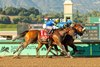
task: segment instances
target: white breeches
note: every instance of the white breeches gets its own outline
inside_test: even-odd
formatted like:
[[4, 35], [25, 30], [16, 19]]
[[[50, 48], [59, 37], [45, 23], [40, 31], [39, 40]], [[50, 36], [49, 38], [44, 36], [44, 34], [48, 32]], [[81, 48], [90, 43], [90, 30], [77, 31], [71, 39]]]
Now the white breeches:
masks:
[[58, 27], [54, 26], [46, 26], [46, 24], [43, 24], [43, 29], [58, 29]]

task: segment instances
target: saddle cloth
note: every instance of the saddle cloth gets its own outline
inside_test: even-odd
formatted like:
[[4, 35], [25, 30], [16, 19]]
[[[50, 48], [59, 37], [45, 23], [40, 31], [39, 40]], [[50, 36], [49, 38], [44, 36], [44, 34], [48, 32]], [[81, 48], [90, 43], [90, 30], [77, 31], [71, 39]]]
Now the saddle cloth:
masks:
[[41, 37], [42, 42], [43, 41], [47, 41], [48, 37], [49, 38], [48, 34], [46, 30], [42, 30], [40, 31]]

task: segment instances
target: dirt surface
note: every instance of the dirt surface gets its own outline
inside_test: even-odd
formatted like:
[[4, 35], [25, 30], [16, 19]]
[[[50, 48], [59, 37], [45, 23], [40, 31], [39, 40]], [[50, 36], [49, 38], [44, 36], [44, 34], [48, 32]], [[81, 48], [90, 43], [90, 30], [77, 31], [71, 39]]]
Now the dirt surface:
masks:
[[0, 58], [0, 67], [100, 67], [100, 57], [91, 58], [83, 57], [85, 58], [80, 57], [82, 58], [72, 58], [74, 59], [69, 58], [59, 57], [47, 58], [43, 58], [29, 57], [21, 57], [21, 59], [14, 59], [11, 57], [2, 57], [4, 58]]

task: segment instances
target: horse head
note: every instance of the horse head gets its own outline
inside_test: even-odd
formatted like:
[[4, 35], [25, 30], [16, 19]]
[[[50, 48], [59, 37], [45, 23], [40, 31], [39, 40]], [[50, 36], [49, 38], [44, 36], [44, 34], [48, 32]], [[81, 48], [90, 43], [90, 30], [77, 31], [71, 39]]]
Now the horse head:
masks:
[[80, 35], [81, 37], [86, 30], [84, 26], [83, 28], [83, 25], [79, 23], [74, 23], [72, 27], [74, 29], [75, 29], [76, 34]]

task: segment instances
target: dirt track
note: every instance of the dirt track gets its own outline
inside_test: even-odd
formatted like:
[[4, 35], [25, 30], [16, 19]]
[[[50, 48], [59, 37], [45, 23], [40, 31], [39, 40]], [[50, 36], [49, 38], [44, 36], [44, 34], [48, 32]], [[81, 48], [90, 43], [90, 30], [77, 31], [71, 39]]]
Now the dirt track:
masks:
[[28, 57], [23, 57], [20, 59], [14, 59], [11, 57], [2, 57], [4, 58], [0, 58], [0, 67], [100, 67], [100, 57], [94, 58], [72, 58], [74, 59], [68, 58], [57, 57], [49, 58], [42, 58]]

